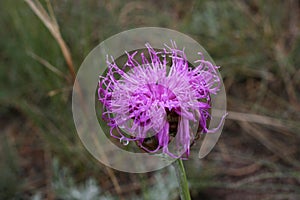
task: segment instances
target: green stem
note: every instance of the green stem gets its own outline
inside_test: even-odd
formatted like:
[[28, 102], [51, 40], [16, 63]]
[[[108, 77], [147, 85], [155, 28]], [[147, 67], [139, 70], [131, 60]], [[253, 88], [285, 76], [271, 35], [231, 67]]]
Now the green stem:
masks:
[[178, 183], [179, 184], [179, 188], [181, 200], [191, 200], [190, 193], [189, 194], [189, 189], [187, 180], [183, 163], [181, 159], [179, 157], [173, 164], [173, 165], [175, 169], [176, 174]]

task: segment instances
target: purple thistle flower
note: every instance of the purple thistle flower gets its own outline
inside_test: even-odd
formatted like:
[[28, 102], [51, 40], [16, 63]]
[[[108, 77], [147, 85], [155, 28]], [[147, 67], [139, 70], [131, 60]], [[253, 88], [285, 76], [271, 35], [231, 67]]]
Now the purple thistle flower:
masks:
[[[191, 67], [183, 50], [178, 50], [174, 41], [171, 48], [167, 46], [159, 52], [155, 50], [147, 42], [146, 47], [148, 51], [147, 57], [143, 52], [140, 55], [141, 64], [135, 58], [137, 51], [131, 54], [126, 52], [128, 58], [123, 68], [118, 67], [112, 57], [110, 62], [107, 56], [108, 71], [106, 75], [100, 77], [98, 93], [99, 100], [103, 105], [103, 110], [102, 117], [107, 122], [110, 127], [110, 135], [123, 141], [136, 141], [139, 147], [150, 153], [155, 153], [160, 150], [174, 158], [182, 157], [183, 152], [188, 158], [190, 150], [190, 146], [197, 137], [198, 132], [207, 133], [214, 132], [218, 127], [213, 130], [207, 130], [207, 122], [210, 118], [211, 96], [219, 91], [221, 84], [217, 71], [218, 67], [213, 65], [211, 62], [204, 60], [204, 56], [199, 52], [200, 59], [195, 62], [196, 67]], [[171, 140], [176, 137], [176, 147], [184, 151], [178, 156], [171, 151], [169, 145]], [[193, 132], [190, 126], [190, 122], [197, 123], [198, 127], [197, 133]]]

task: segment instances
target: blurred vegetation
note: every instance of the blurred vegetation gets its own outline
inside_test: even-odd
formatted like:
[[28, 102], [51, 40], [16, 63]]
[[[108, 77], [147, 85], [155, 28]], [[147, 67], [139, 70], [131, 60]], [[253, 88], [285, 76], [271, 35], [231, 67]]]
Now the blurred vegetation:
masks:
[[[85, 1], [73, 0], [52, 0], [51, 3], [63, 38], [70, 49], [76, 71], [85, 57], [94, 47], [107, 38], [121, 31], [142, 26], [155, 26], [171, 28], [190, 35], [202, 45], [220, 67], [227, 93], [229, 115], [221, 138], [214, 150], [203, 161], [185, 161], [193, 199], [300, 199], [300, 148], [300, 101], [300, 59], [299, 18], [300, 4], [298, 0], [276, 1], [267, 0], [215, 1], [207, 0], [173, 1], [169, 0], [125, 1], [119, 0], [105, 1], [89, 0]], [[154, 178], [153, 173], [143, 174], [128, 174], [107, 169], [88, 154], [82, 145], [76, 134], [71, 111], [71, 92], [72, 86], [71, 75], [59, 45], [41, 21], [24, 1], [1, 0], [0, 5], [0, 112], [1, 141], [0, 164], [0, 199], [77, 199], [70, 196], [62, 196], [55, 184], [60, 175], [54, 167], [56, 157], [61, 165], [68, 168], [72, 183], [63, 182], [61, 187], [67, 190], [66, 195], [71, 195], [72, 186], [76, 194], [90, 191], [99, 196], [104, 190], [106, 196], [101, 198], [129, 199], [133, 198], [154, 199], [150, 194], [157, 193], [168, 184], [165, 190], [167, 194], [175, 188], [168, 183], [162, 184], [162, 178]], [[164, 180], [168, 178], [169, 168], [159, 171]], [[47, 9], [47, 2], [41, 0], [42, 5]], [[176, 195], [165, 198], [177, 199]], [[117, 183], [113, 181], [113, 177], [117, 177]]]

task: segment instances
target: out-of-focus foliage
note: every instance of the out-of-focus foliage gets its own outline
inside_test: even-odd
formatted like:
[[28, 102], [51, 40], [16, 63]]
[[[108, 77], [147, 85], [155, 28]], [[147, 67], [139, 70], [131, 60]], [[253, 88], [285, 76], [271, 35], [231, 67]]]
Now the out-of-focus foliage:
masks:
[[[74, 179], [67, 168], [61, 168], [57, 159], [53, 159], [53, 181], [52, 183], [54, 191], [56, 197], [60, 199], [71, 200], [83, 200], [81, 199], [90, 200], [97, 200], [101, 199], [106, 200], [116, 200], [119, 198], [117, 196], [113, 196], [104, 192], [94, 179], [88, 179], [84, 184], [78, 185], [75, 184]], [[178, 185], [175, 174], [174, 169], [169, 167], [164, 176], [158, 172], [154, 174], [155, 180], [158, 183], [153, 186], [145, 188], [143, 192], [140, 196], [136, 195], [132, 195], [132, 197], [128, 197], [128, 199], [137, 200], [142, 198], [146, 200], [151, 199], [170, 200], [175, 199], [178, 195], [176, 192]], [[32, 200], [39, 200], [43, 198], [40, 192], [37, 192], [32, 198]]]
[[[224, 132], [214, 151], [202, 161], [201, 171], [198, 162], [190, 161], [186, 162], [193, 197], [211, 199], [225, 198], [232, 199], [250, 198], [255, 199], [297, 199], [299, 195], [299, 141], [300, 78], [299, 1], [293, 0], [284, 1], [258, 0], [215, 1], [207, 0], [174, 1], [168, 0], [125, 1], [119, 0], [105, 1], [89, 0], [85, 1], [73, 0], [50, 0], [63, 37], [70, 49], [76, 70], [90, 50], [107, 38], [121, 31], [142, 26], [155, 26], [171, 28], [190, 35], [203, 46], [220, 66], [227, 93], [229, 111], [235, 111], [226, 122]], [[119, 198], [133, 196], [153, 199], [153, 194], [160, 194], [162, 199], [165, 191], [173, 191], [175, 186], [170, 182], [165, 182], [158, 178], [151, 178], [151, 174], [141, 175], [132, 175], [108, 170], [92, 158], [85, 150], [76, 134], [71, 114], [71, 95], [72, 83], [46, 68], [40, 61], [47, 61], [68, 77], [69, 71], [58, 44], [49, 32], [24, 1], [1, 0], [0, 5], [0, 122], [1, 131], [0, 199], [8, 199], [21, 196], [25, 199], [39, 193], [41, 198], [55, 196], [53, 184], [55, 171], [51, 168], [52, 158], [57, 157], [60, 161], [61, 166], [67, 166], [74, 183], [63, 182], [60, 186], [68, 191], [75, 190], [79, 192], [92, 191], [96, 196], [106, 190], [108, 196]], [[116, 175], [121, 192], [117, 189], [117, 185], [112, 183], [111, 174]], [[41, 0], [42, 6], [47, 7], [46, 1]], [[91, 178], [96, 182], [89, 182], [87, 177]]]

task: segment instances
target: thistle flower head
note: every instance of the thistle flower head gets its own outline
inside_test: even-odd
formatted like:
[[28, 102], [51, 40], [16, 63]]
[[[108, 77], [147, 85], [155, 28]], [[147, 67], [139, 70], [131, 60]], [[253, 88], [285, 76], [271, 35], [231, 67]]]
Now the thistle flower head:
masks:
[[[210, 117], [209, 109], [211, 108], [211, 95], [216, 94], [219, 90], [221, 85], [217, 70], [218, 67], [208, 61], [204, 60], [204, 56], [199, 51], [199, 58], [193, 66], [188, 62], [184, 51], [177, 48], [174, 41], [171, 47], [166, 46], [164, 49], [157, 51], [152, 48], [150, 44], [146, 44], [147, 54], [135, 52], [131, 54], [126, 52], [127, 56], [127, 61], [123, 67], [118, 67], [113, 58], [107, 57], [107, 61], [108, 69], [106, 74], [100, 77], [98, 93], [99, 100], [103, 104], [104, 110], [102, 116], [107, 122], [110, 127], [110, 135], [125, 142], [136, 141], [139, 147], [150, 153], [154, 153], [160, 150], [174, 158], [182, 157], [182, 154], [178, 155], [171, 151], [169, 146], [171, 141], [176, 137], [176, 148], [183, 149], [186, 156], [188, 156], [190, 151], [190, 146], [200, 132], [203, 133], [214, 132], [207, 129], [207, 122]], [[196, 123], [198, 127], [195, 132], [191, 127], [191, 123]]]

